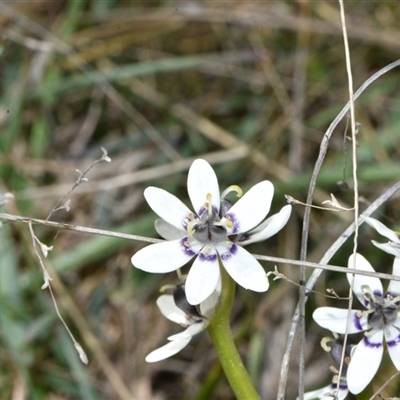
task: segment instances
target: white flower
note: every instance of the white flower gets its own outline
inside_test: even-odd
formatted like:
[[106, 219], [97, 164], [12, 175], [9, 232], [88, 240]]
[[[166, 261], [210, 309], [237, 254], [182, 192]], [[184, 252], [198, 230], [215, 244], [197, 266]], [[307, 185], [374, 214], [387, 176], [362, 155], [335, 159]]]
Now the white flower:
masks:
[[291, 212], [291, 205], [284, 206], [279, 213], [272, 216], [255, 228], [269, 212], [274, 190], [272, 183], [268, 181], [261, 182], [254, 186], [238, 201], [234, 205], [224, 197], [230, 190], [241, 194], [241, 189], [233, 185], [220, 195], [218, 182], [214, 170], [206, 161], [199, 159], [193, 162], [188, 174], [188, 191], [195, 213], [191, 212], [178, 198], [160, 188], [150, 187], [145, 190], [144, 194], [149, 206], [163, 219], [156, 221], [156, 231], [168, 241], [147, 246], [136, 253], [131, 260], [134, 266], [147, 272], [164, 273], [177, 270], [198, 254], [189, 272], [185, 286], [188, 302], [193, 305], [200, 304], [214, 291], [220, 278], [219, 259], [232, 278], [244, 288], [259, 292], [266, 291], [270, 285], [262, 266], [251, 254], [240, 246], [264, 240], [275, 234], [286, 224]]
[[369, 217], [363, 217], [364, 220], [381, 234], [390, 240], [388, 243], [380, 243], [373, 240], [371, 241], [375, 246], [388, 253], [396, 257], [400, 257], [400, 234], [387, 228], [384, 224], [377, 220], [373, 218]]
[[157, 304], [162, 314], [168, 319], [187, 328], [182, 332], [168, 337], [169, 343], [159, 348], [148, 354], [145, 360], [150, 363], [160, 361], [172, 356], [179, 352], [189, 343], [193, 336], [207, 328], [219, 298], [220, 292], [220, 283], [218, 289], [197, 307], [191, 305], [187, 302], [183, 286], [178, 286], [174, 292], [174, 295], [165, 294], [160, 296], [157, 300]]
[[[347, 325], [347, 333], [351, 334], [366, 331], [363, 338], [352, 353], [347, 373], [348, 388], [351, 393], [358, 394], [367, 386], [377, 372], [383, 353], [383, 338], [385, 337], [390, 357], [396, 368], [400, 370], [400, 315], [398, 308], [400, 301], [400, 281], [390, 281], [385, 295], [379, 278], [355, 275], [354, 281], [353, 292], [365, 307], [365, 311], [354, 310], [340, 309], [329, 307], [318, 308], [313, 315], [314, 320], [321, 326], [334, 332], [345, 334]], [[356, 254], [355, 263], [355, 269], [375, 272], [369, 262], [361, 254]], [[392, 275], [399, 276], [400, 272], [400, 258], [395, 258]], [[353, 267], [353, 254], [349, 259], [348, 264], [349, 269]], [[352, 282], [353, 274], [347, 274], [348, 281]]]
[[308, 392], [304, 394], [304, 400], [310, 400], [314, 399], [323, 400], [343, 400], [346, 398], [349, 391], [348, 389], [346, 376], [348, 364], [350, 359], [350, 353], [353, 346], [352, 340], [348, 340], [346, 345], [345, 358], [339, 381], [339, 373], [338, 369], [340, 365], [343, 352], [343, 340], [336, 334], [334, 334], [335, 338], [328, 337], [322, 338], [321, 345], [325, 351], [329, 352], [336, 366], [331, 366], [330, 369], [335, 375], [333, 376], [331, 384], [315, 391]]

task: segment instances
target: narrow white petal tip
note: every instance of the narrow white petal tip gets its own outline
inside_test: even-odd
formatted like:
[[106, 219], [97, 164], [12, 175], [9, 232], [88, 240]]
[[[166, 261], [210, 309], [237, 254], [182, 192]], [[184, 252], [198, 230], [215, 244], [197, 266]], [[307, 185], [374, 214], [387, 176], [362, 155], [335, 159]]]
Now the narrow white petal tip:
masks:
[[380, 243], [374, 240], [372, 240], [373, 245], [379, 248], [385, 252], [389, 254], [393, 255], [396, 257], [400, 257], [400, 244], [392, 242], [384, 243]]
[[247, 289], [260, 293], [262, 292], [266, 292], [269, 288], [269, 282], [267, 278], [264, 279], [266, 280], [257, 283], [257, 285], [252, 285], [252, 287]]
[[203, 159], [196, 159], [192, 164], [190, 168], [207, 168], [212, 166], [205, 160]]
[[242, 245], [246, 245], [251, 243], [263, 241], [268, 239], [272, 236], [278, 233], [287, 223], [291, 214], [292, 209], [292, 205], [286, 205], [278, 213], [273, 215], [268, 218], [262, 223], [254, 229], [249, 232], [244, 234], [242, 239], [239, 243]]
[[152, 363], [160, 361], [170, 357], [176, 354], [184, 348], [190, 341], [192, 337], [187, 337], [189, 338], [184, 338], [179, 340], [175, 340], [170, 342], [163, 346], [155, 350], [146, 356], [145, 361], [149, 363]]
[[383, 223], [378, 220], [371, 217], [363, 217], [364, 220], [378, 232], [378, 233], [392, 241], [396, 243], [400, 243], [400, 239], [395, 232], [384, 225]]

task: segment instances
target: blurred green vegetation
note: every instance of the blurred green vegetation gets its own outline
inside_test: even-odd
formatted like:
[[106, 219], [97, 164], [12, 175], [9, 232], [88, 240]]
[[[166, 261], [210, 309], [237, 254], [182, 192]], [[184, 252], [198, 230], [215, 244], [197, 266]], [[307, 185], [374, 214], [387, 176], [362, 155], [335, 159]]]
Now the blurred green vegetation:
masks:
[[[236, 183], [246, 189], [260, 180], [270, 179], [276, 187], [271, 213], [285, 205], [284, 193], [304, 202], [324, 131], [349, 99], [338, 4], [330, 1], [306, 2], [257, 2], [247, 1], [201, 2], [81, 0], [77, 1], [0, 2], [0, 191], [13, 193], [16, 199], [4, 208], [7, 212], [45, 219], [58, 200], [67, 194], [81, 172], [102, 155], [100, 147], [106, 148], [113, 162], [96, 165], [88, 175], [89, 181], [81, 184], [70, 196], [71, 210], [54, 212], [52, 220], [142, 235], [154, 236], [154, 217], [141, 194], [147, 185], [161, 186], [187, 202], [186, 174], [192, 160], [201, 156], [213, 164], [223, 188]], [[206, 335], [194, 338], [191, 345], [174, 358], [152, 365], [144, 363], [145, 355], [165, 342], [167, 336], [178, 328], [163, 319], [154, 303], [161, 285], [175, 282], [175, 275], [163, 276], [142, 273], [131, 266], [130, 257], [144, 244], [35, 226], [35, 233], [44, 244], [55, 247], [46, 261], [53, 278], [53, 290], [64, 319], [90, 358], [88, 367], [82, 364], [56, 313], [49, 292], [40, 290], [43, 278], [26, 224], [3, 224], [0, 234], [0, 399], [117, 399], [128, 400], [233, 399]], [[275, 399], [288, 327], [297, 301], [297, 288], [289, 282], [275, 282], [265, 295], [239, 290], [232, 323], [239, 345], [263, 399]], [[358, 170], [362, 210], [399, 177], [400, 72], [397, 68], [376, 81], [356, 103], [356, 120], [361, 124], [358, 136]], [[376, 71], [400, 57], [398, 34], [400, 7], [395, 1], [345, 2], [355, 90]], [[333, 194], [344, 205], [353, 204], [351, 145], [344, 120], [331, 138], [330, 149], [318, 180], [317, 205]], [[312, 215], [309, 243], [309, 261], [317, 261], [353, 219], [351, 213], [339, 214], [316, 210]], [[298, 259], [303, 208], [296, 205], [288, 227], [267, 242], [248, 247], [254, 253]], [[322, 386], [330, 379], [329, 360], [318, 344], [325, 332], [308, 321], [306, 389]], [[327, 286], [346, 297], [347, 283], [342, 275], [324, 273], [308, 306], [310, 313], [316, 305], [336, 304], [323, 295]], [[380, 272], [391, 272], [391, 258], [371, 246], [370, 239], [378, 239], [372, 229], [361, 227], [360, 250]], [[388, 226], [399, 229], [400, 206], [396, 198], [384, 205], [377, 215]], [[294, 399], [297, 394], [297, 360], [294, 354], [286, 399]], [[392, 362], [385, 360], [375, 381], [376, 389], [391, 375]], [[345, 266], [352, 246], [347, 242], [331, 263]], [[298, 268], [285, 264], [278, 269], [293, 281], [298, 280]], [[391, 397], [400, 391], [398, 379], [382, 394]]]

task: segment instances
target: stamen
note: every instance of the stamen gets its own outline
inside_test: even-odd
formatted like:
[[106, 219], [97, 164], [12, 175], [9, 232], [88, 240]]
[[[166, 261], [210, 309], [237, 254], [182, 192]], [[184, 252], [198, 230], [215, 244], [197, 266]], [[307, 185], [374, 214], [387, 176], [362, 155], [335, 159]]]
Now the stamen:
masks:
[[222, 199], [226, 197], [226, 195], [230, 193], [231, 192], [236, 192], [238, 198], [242, 196], [243, 194], [243, 190], [237, 185], [232, 185], [230, 186], [222, 192], [221, 197]]
[[330, 352], [332, 348], [332, 342], [334, 342], [334, 339], [330, 337], [324, 337], [323, 339], [322, 337], [321, 343], [320, 341], [321, 346], [326, 352]]
[[[181, 270], [179, 267], [176, 271], [179, 281], [184, 283], [186, 279], [187, 275], [182, 274]], [[184, 245], [186, 246], [185, 243]]]
[[400, 296], [398, 296], [394, 298], [390, 295], [388, 295], [386, 300], [384, 304], [384, 307], [396, 306], [396, 303], [400, 301]]
[[339, 377], [338, 375], [334, 375], [332, 379], [332, 383], [334, 384], [338, 384], [340, 382]]
[[365, 296], [366, 300], [371, 301], [371, 298], [374, 304], [378, 304], [378, 302], [375, 295], [369, 285], [363, 285], [362, 284], [361, 289], [364, 294], [364, 298]]
[[233, 228], [234, 226], [234, 224], [232, 220], [231, 215], [227, 214], [226, 216], [225, 214], [225, 218], [224, 222], [229, 228]]
[[207, 199], [207, 203], [208, 201], [207, 207], [208, 215], [211, 217], [213, 213], [212, 204], [212, 197], [211, 193], [208, 193], [206, 197]]
[[373, 309], [369, 309], [364, 311], [359, 311], [356, 313], [358, 318], [361, 318], [370, 314], [374, 313], [376, 311], [375, 308], [371, 308]]
[[207, 255], [211, 254], [212, 250], [210, 247], [205, 246], [202, 250], [202, 252], [206, 254]]
[[161, 293], [165, 293], [171, 290], [172, 290], [172, 291], [176, 289], [176, 285], [171, 284], [167, 284], [160, 287], [159, 292]]
[[[339, 373], [338, 369], [334, 366], [333, 365], [329, 367], [330, 371], [335, 374], [338, 375]], [[334, 380], [334, 377], [333, 378]]]
[[198, 223], [198, 220], [193, 220], [189, 222], [186, 229], [187, 229], [188, 232], [192, 237], [195, 232], [195, 228]]
[[233, 223], [232, 221], [228, 219], [228, 217], [223, 221], [213, 221], [213, 225], [216, 226], [220, 226], [224, 227], [227, 226], [229, 228], [233, 228]]

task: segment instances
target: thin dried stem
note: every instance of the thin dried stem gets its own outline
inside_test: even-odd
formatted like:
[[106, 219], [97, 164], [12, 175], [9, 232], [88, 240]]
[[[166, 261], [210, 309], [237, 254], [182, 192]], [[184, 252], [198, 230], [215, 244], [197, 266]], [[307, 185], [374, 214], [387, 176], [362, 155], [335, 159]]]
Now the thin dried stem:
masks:
[[93, 162], [84, 172], [77, 170], [79, 175], [76, 181], [67, 193], [59, 199], [50, 212], [45, 220], [49, 220], [53, 213], [61, 209], [65, 209], [69, 210], [69, 203], [68, 198], [74, 190], [84, 182], [88, 180], [86, 176], [92, 169], [96, 164], [104, 162], [111, 162], [111, 158], [108, 155], [107, 151], [103, 148], [101, 148], [103, 153], [101, 157]]
[[74, 345], [75, 349], [76, 349], [81, 360], [84, 364], [88, 364], [88, 359], [83, 349], [79, 343], [78, 343], [61, 314], [55, 297], [50, 282], [52, 279], [45, 266], [42, 258], [37, 248], [37, 242], [38, 240], [33, 231], [32, 223], [28, 223], [29, 229], [32, 240], [33, 248], [35, 254], [38, 259], [42, 269], [45, 283], [42, 287], [42, 289], [48, 288], [56, 311], [57, 316], [64, 326]]
[[162, 241], [159, 239], [151, 238], [142, 236], [104, 230], [63, 223], [32, 218], [20, 216], [4, 213], [0, 213], [0, 220], [4, 220], [14, 222], [18, 222], [29, 223], [47, 226], [52, 228], [70, 230], [74, 231], [106, 236], [115, 237], [124, 239], [142, 241], [152, 243], [156, 243]]
[[[359, 197], [357, 171], [357, 150], [356, 129], [355, 114], [353, 90], [353, 84], [350, 54], [348, 40], [344, 7], [343, 0], [339, 0], [341, 21], [342, 26], [345, 52], [346, 67], [348, 78], [349, 94], [350, 112], [350, 116], [352, 151], [353, 171], [354, 197], [354, 227], [355, 225], [353, 244], [353, 270], [356, 266], [356, 256], [358, 245], [359, 221], [358, 222], [359, 206]], [[345, 333], [343, 340], [343, 347], [338, 376], [337, 391], [339, 393], [339, 385], [344, 363], [350, 321], [347, 318]], [[353, 290], [355, 279], [355, 275], [353, 275], [350, 285], [349, 291], [348, 314], [349, 316], [353, 303]]]
[[79, 331], [87, 348], [91, 351], [92, 357], [97, 360], [97, 364], [107, 378], [110, 384], [114, 389], [116, 394], [120, 400], [135, 400], [133, 393], [131, 391], [123, 381], [120, 373], [107, 356], [95, 334], [93, 333], [86, 316], [82, 312], [71, 297], [51, 263], [46, 260], [45, 261], [47, 268], [52, 275], [54, 290], [60, 297], [65, 309], [69, 310], [69, 315], [71, 319], [75, 324]]
[[[382, 400], [383, 398], [380, 394], [392, 381], [400, 375], [400, 371], [398, 371], [388, 379], [374, 394], [369, 400], [373, 400], [379, 395]], [[390, 399], [386, 399], [389, 400], [395, 400], [399, 398], [392, 398]]]
[[[157, 243], [164, 240], [154, 238], [117, 232], [61, 223], [31, 218], [4, 213], [0, 213], [0, 220], [15, 222], [20, 222], [30, 224], [36, 224], [57, 229], [63, 229], [92, 234], [113, 237], [130, 240], [147, 242], [148, 243]], [[316, 269], [319, 275], [322, 270], [326, 270], [344, 273], [353, 273], [359, 275], [376, 277], [382, 279], [400, 281], [400, 277], [382, 273], [351, 269], [344, 267], [326, 264], [344, 241], [350, 236], [353, 231], [348, 229], [345, 233], [341, 235], [340, 239], [342, 240], [341, 244], [331, 254], [328, 259], [322, 259], [320, 263], [306, 262], [297, 260], [253, 254], [255, 258], [262, 261], [266, 261], [274, 263], [288, 264], [308, 267]], [[372, 206], [377, 203], [375, 202], [361, 215], [368, 216], [378, 208]], [[400, 187], [400, 181], [396, 187], [396, 192]], [[307, 289], [311, 289], [315, 281], [310, 287], [307, 283]], [[312, 274], [309, 283], [313, 276]]]

